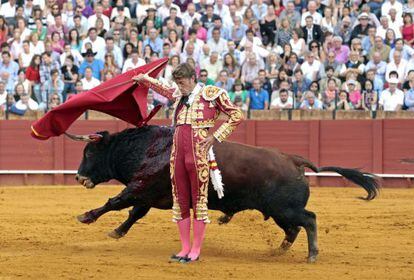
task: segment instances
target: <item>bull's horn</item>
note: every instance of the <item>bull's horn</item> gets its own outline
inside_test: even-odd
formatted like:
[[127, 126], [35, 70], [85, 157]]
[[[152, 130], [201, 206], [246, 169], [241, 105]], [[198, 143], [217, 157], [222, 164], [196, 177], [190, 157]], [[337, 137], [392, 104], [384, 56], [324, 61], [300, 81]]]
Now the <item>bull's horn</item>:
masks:
[[100, 134], [96, 134], [82, 135], [76, 135], [65, 132], [64, 134], [71, 139], [76, 141], [91, 142], [98, 142], [104, 137]]

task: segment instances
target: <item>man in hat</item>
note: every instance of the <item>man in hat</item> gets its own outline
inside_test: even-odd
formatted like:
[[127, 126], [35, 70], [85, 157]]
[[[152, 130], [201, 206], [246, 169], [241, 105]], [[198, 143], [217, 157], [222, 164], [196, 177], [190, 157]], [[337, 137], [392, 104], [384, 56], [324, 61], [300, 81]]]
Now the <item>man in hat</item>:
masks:
[[96, 52], [95, 52], [90, 48], [89, 48], [81, 55], [85, 58], [79, 68], [79, 72], [83, 77], [85, 74], [85, 69], [89, 66], [92, 70], [92, 74], [96, 79], [101, 80], [101, 73], [104, 68], [104, 64], [102, 60], [98, 59], [95, 58]]
[[364, 39], [362, 38], [368, 35], [368, 31], [371, 26], [369, 23], [369, 18], [368, 14], [364, 12], [365, 13], [362, 13], [358, 16], [359, 24], [355, 26], [353, 31], [352, 31], [350, 40], [352, 41], [352, 39], [357, 38]]
[[[207, 200], [209, 177], [209, 167], [208, 151], [213, 145], [223, 141], [233, 132], [243, 119], [243, 115], [240, 109], [231, 102], [226, 91], [214, 86], [206, 86], [200, 83], [196, 83], [196, 71], [189, 63], [183, 63], [173, 71], [172, 75], [177, 87], [164, 84], [156, 79], [152, 79], [145, 75], [141, 74], [133, 78], [140, 84], [143, 84], [168, 97], [176, 97], [174, 105], [173, 122], [175, 130], [170, 161], [170, 170], [173, 189], [173, 221], [177, 222], [181, 240], [182, 250], [171, 257], [171, 261], [186, 263], [198, 260], [204, 236], [206, 223], [209, 223]], [[213, 133], [209, 135], [209, 129], [213, 128], [220, 112], [224, 112], [229, 118]], [[191, 226], [190, 211], [191, 205], [193, 209], [193, 245], [190, 244], [190, 230]]]

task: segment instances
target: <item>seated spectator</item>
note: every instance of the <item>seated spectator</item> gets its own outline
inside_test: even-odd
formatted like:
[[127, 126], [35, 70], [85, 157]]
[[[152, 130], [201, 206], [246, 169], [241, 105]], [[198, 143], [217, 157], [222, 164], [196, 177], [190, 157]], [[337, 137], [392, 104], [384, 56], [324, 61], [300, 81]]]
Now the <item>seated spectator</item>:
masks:
[[220, 31], [220, 37], [226, 40], [231, 40], [230, 32], [224, 25], [223, 27], [222, 19], [220, 18], [216, 18], [213, 23], [213, 26], [210, 27], [207, 32], [207, 40], [211, 40], [209, 39], [213, 38], [213, 34], [212, 34], [215, 29]]
[[8, 94], [5, 88], [5, 84], [4, 81], [0, 80], [0, 106], [6, 103], [7, 99], [7, 94]]
[[215, 18], [216, 19], [220, 17], [216, 14], [214, 14], [214, 7], [211, 5], [207, 5], [206, 7], [206, 11], [204, 15], [202, 15], [200, 20], [202, 24], [202, 25], [207, 31], [211, 27], [213, 26]]
[[199, 78], [198, 82], [202, 83], [206, 85], [213, 85], [215, 84], [214, 80], [208, 77], [208, 71], [205, 69], [201, 69], [200, 71]]
[[403, 89], [405, 93], [409, 90], [413, 88], [414, 88], [414, 70], [409, 70], [407, 76], [407, 78], [403, 85]]
[[100, 80], [102, 71], [103, 71], [104, 65], [103, 61], [95, 58], [97, 52], [93, 52], [92, 49], [87, 49], [87, 51], [81, 54], [85, 58], [84, 60], [81, 64], [79, 68], [79, 73], [83, 76], [85, 75], [85, 71], [88, 67], [92, 69], [93, 76], [97, 79]]
[[[287, 44], [286, 39], [291, 37], [291, 27], [290, 23], [288, 19], [281, 19], [282, 25], [282, 29], [285, 30], [285, 33], [282, 33], [277, 30], [276, 22], [277, 18], [274, 7], [273, 5], [268, 5], [266, 15], [260, 19], [260, 28], [262, 33], [263, 45], [268, 46], [270, 43], [271, 47], [275, 42], [275, 34], [277, 33], [279, 34], [278, 38], [282, 45]], [[286, 26], [282, 23], [286, 21], [288, 26]], [[290, 36], [282, 36], [287, 33]], [[240, 24], [241, 22], [240, 18], [239, 20]]]
[[301, 29], [297, 28], [292, 31], [292, 36], [290, 40], [289, 39], [289, 44], [290, 44], [292, 48], [292, 52], [296, 53], [299, 58], [303, 58], [307, 49], [305, 40], [303, 38], [303, 32]]
[[357, 87], [357, 81], [351, 79], [346, 82], [347, 91], [349, 95], [349, 98], [353, 105], [353, 108], [356, 109], [360, 109], [362, 105], [361, 106], [362, 101], [362, 97], [361, 92]]
[[322, 93], [323, 92], [326, 90], [326, 89], [328, 85], [328, 81], [332, 78], [335, 82], [338, 88], [342, 87], [341, 86], [341, 80], [334, 76], [335, 72], [334, 68], [330, 66], [327, 66], [325, 71], [325, 77], [323, 78], [319, 81], [319, 85]]
[[73, 64], [79, 67], [81, 63], [82, 63], [84, 59], [77, 49], [72, 49], [69, 43], [66, 43], [64, 46], [64, 51], [60, 56], [60, 60], [59, 58], [60, 64], [60, 65], [64, 66], [65, 62], [67, 56], [72, 56], [73, 62]]
[[304, 99], [300, 106], [300, 109], [303, 110], [322, 110], [323, 108], [323, 103], [317, 98], [313, 92], [309, 91], [307, 91], [304, 95]]
[[[308, 45], [313, 41], [317, 41], [322, 42], [323, 40], [323, 36], [324, 36], [321, 28], [320, 25], [314, 23], [315, 18], [311, 16], [307, 16], [305, 21], [305, 25], [302, 28], [302, 32], [303, 32], [306, 43]], [[316, 13], [319, 15], [321, 14]]]
[[50, 95], [48, 106], [48, 110], [51, 110], [55, 108], [61, 104], [62, 103], [58, 94], [54, 93]]
[[272, 93], [272, 86], [269, 80], [266, 75], [266, 71], [264, 69], [260, 69], [258, 75], [259, 78], [263, 89], [267, 91], [269, 95], [269, 97]]
[[2, 105], [0, 105], [0, 109], [4, 112], [16, 113], [17, 114], [22, 115], [25, 113], [18, 110], [16, 109], [14, 105], [16, 104], [15, 98], [14, 98], [13, 94], [7, 94], [5, 103]]
[[[323, 105], [325, 109], [329, 109], [331, 110], [335, 109], [335, 101], [338, 95], [338, 90], [339, 88], [336, 82], [333, 78], [329, 78], [331, 79], [328, 79], [326, 89], [322, 91], [322, 97]], [[349, 98], [348, 95], [347, 93], [347, 98]]]
[[362, 108], [366, 111], [376, 111], [378, 108], [378, 92], [374, 90], [373, 82], [371, 80], [367, 79], [364, 84], [363, 90], [362, 93]]
[[219, 76], [216, 83], [215, 82], [215, 86], [225, 89], [226, 91], [230, 91], [233, 88], [234, 80], [233, 78], [229, 77], [227, 70], [221, 70], [219, 74]]
[[51, 79], [46, 82], [43, 86], [42, 97], [41, 95], [41, 100], [38, 100], [39, 104], [39, 109], [44, 110], [46, 111], [49, 100], [49, 96], [54, 93], [58, 94], [60, 98], [60, 100], [63, 100], [62, 95], [64, 88], [64, 83], [62, 80], [58, 69], [52, 69], [50, 73]]
[[149, 31], [149, 37], [143, 41], [143, 48], [145, 48], [145, 46], [149, 45], [154, 52], [161, 53], [162, 51], [163, 44], [163, 40], [161, 38], [158, 34], [157, 30], [155, 28], [151, 28]]
[[315, 57], [313, 53], [312, 52], [308, 52], [306, 55], [306, 61], [301, 65], [301, 69], [303, 73], [305, 78], [311, 81], [313, 81], [317, 80], [317, 78], [321, 63], [319, 61], [315, 60]]
[[404, 103], [404, 95], [403, 91], [399, 90], [397, 87], [399, 80], [396, 78], [392, 78], [388, 79], [389, 88], [386, 89], [381, 93], [379, 101], [379, 107], [381, 110], [388, 111], [397, 111], [401, 110]]
[[64, 49], [64, 40], [63, 40], [58, 32], [53, 32], [51, 36], [51, 42], [52, 50], [60, 55], [63, 53]]
[[63, 75], [64, 88], [62, 93], [62, 97], [61, 102], [65, 102], [67, 98], [67, 94], [73, 92], [75, 87], [75, 83], [78, 79], [79, 75], [79, 69], [74, 63], [74, 58], [70, 55], [68, 55], [65, 60], [65, 62], [61, 69], [62, 77]]
[[366, 79], [368, 79], [372, 81], [374, 86], [374, 90], [378, 92], [382, 92], [382, 91], [384, 87], [384, 83], [382, 79], [378, 78], [375, 74], [375, 70], [371, 69], [366, 72]]
[[[192, 57], [188, 57], [186, 61], [185, 62], [189, 64], [195, 69], [196, 73], [197, 76], [200, 72], [200, 68], [196, 63], [196, 62]], [[158, 57], [155, 57], [155, 59], [158, 59]], [[154, 59], [153, 61], [155, 61]]]
[[238, 97], [240, 98], [242, 103], [245, 104], [246, 104], [248, 96], [248, 92], [245, 90], [243, 85], [240, 79], [237, 79], [235, 82], [231, 91], [229, 91], [229, 96], [231, 101], [234, 102], [235, 98]]
[[395, 71], [398, 73], [399, 79], [399, 83], [403, 83], [404, 82], [406, 78], [406, 74], [409, 66], [408, 67], [408, 63], [406, 60], [402, 59], [402, 55], [400, 51], [395, 51], [393, 55], [393, 61], [389, 62], [386, 67], [386, 71], [385, 76], [388, 77], [391, 71]]
[[381, 54], [378, 52], [374, 52], [372, 58], [365, 67], [365, 71], [368, 71], [372, 69], [374, 72], [376, 77], [382, 81], [384, 81], [386, 71], [387, 67], [387, 63], [385, 61], [381, 60]]
[[310, 82], [309, 91], [314, 93], [315, 96], [319, 99], [321, 99], [321, 93], [319, 85], [319, 83], [315, 81]]
[[[163, 76], [168, 82], [172, 81], [172, 73], [175, 69], [180, 63], [180, 57], [177, 55], [172, 55], [168, 63], [165, 68]], [[201, 74], [201, 71], [200, 72]]]
[[[173, 51], [173, 52], [178, 54], [181, 53], [183, 46], [183, 42], [178, 36], [178, 34], [176, 30], [171, 30], [169, 33], [168, 37], [164, 40], [164, 42], [169, 44], [171, 47]], [[195, 43], [197, 43], [195, 36], [196, 33], [192, 33], [195, 35], [193, 35], [194, 37]], [[201, 46], [200, 47], [201, 49]]]
[[276, 53], [272, 52], [269, 55], [265, 66], [266, 70], [266, 74], [267, 76], [270, 80], [272, 82], [278, 77], [279, 69], [282, 65], [282, 62], [280, 58]]
[[32, 50], [31, 52], [30, 46], [30, 42], [28, 40], [24, 40], [22, 46], [22, 51], [20, 54], [18, 58], [20, 68], [24, 68], [28, 67], [32, 58], [34, 54]]
[[375, 36], [374, 42], [374, 46], [371, 49], [368, 55], [368, 59], [372, 59], [373, 55], [375, 52], [379, 52], [381, 56], [381, 60], [388, 62], [389, 55], [390, 51], [391, 50], [389, 46], [385, 45], [382, 38], [379, 36]]
[[343, 77], [347, 77], [351, 75], [355, 76], [358, 81], [364, 80], [363, 79], [363, 75], [365, 67], [364, 63], [363, 63], [359, 53], [356, 51], [351, 51], [348, 62], [345, 64], [346, 68], [346, 69], [342, 75]]
[[279, 92], [278, 97], [272, 100], [271, 104], [270, 105], [270, 109], [280, 110], [285, 109], [289, 109], [293, 108], [293, 98], [290, 96], [289, 95], [288, 90], [284, 89], [281, 89]]
[[406, 45], [402, 39], [400, 38], [395, 41], [395, 47], [392, 49], [391, 50], [389, 56], [389, 60], [390, 62], [394, 61], [394, 52], [397, 51], [401, 52], [402, 59], [407, 60], [405, 61], [410, 61], [410, 60], [414, 55], [414, 50], [410, 45]]
[[258, 73], [260, 69], [263, 69], [257, 60], [256, 55], [250, 52], [247, 62], [243, 64], [241, 72], [241, 81], [245, 84], [248, 89], [250, 88], [253, 81], [257, 76], [257, 72]]
[[204, 42], [208, 41], [207, 40], [207, 31], [201, 24], [199, 20], [195, 19], [194, 18], [192, 25], [192, 29], [193, 29], [197, 32], [197, 36], [196, 37]]
[[348, 91], [342, 90], [341, 90], [338, 95], [338, 99], [336, 104], [336, 108], [334, 107], [337, 110], [352, 110], [354, 109], [353, 104], [350, 100]]
[[248, 28], [247, 25], [244, 24], [239, 16], [235, 16], [234, 15], [232, 24], [230, 28], [230, 39], [238, 45], [243, 37], [245, 35]]
[[16, 102], [13, 106], [18, 110], [24, 114], [27, 110], [35, 111], [38, 110], [39, 106], [39, 105], [37, 102], [30, 98], [30, 95], [26, 93], [25, 93], [21, 95], [20, 100]]
[[347, 45], [343, 45], [343, 40], [340, 36], [337, 36], [333, 37], [333, 48], [328, 51], [332, 51], [335, 55], [335, 61], [341, 64], [343, 64], [347, 62], [349, 58], [350, 50], [348, 46]]
[[6, 84], [6, 90], [11, 91], [13, 90], [14, 85], [17, 80], [17, 78], [19, 67], [17, 63], [15, 61], [11, 60], [11, 56], [9, 52], [3, 50], [2, 55], [2, 62], [0, 62], [0, 77]]
[[269, 97], [268, 92], [261, 88], [261, 83], [259, 78], [255, 78], [252, 82], [252, 87], [249, 91], [249, 93], [247, 101], [248, 108], [252, 110], [266, 110], [268, 109], [269, 101]]
[[[414, 88], [412, 87], [405, 93], [404, 100], [404, 105], [408, 111], [414, 111]], [[1, 105], [1, 101], [0, 103]]]
[[227, 45], [227, 41], [223, 38], [221, 36], [221, 32], [220, 28], [216, 28], [215, 26], [212, 31], [212, 38], [207, 41], [208, 46], [210, 47], [210, 51], [212, 52], [216, 52], [221, 54], [227, 52], [228, 50]]
[[115, 61], [114, 55], [113, 54], [109, 52], [110, 53], [105, 54], [105, 58], [103, 72], [104, 76], [106, 74], [104, 73], [110, 72], [114, 73], [115, 76], [121, 73], [121, 71], [118, 67]]
[[91, 67], [87, 67], [85, 70], [85, 74], [83, 79], [81, 79], [83, 87], [83, 90], [87, 91], [94, 88], [100, 84], [100, 80], [96, 79], [93, 75], [92, 69]]
[[240, 76], [240, 68], [235, 58], [229, 53], [228, 53], [224, 55], [223, 62], [223, 69], [227, 71], [229, 73], [229, 77], [233, 78], [234, 79], [238, 79]]
[[297, 69], [294, 73], [294, 79], [292, 85], [292, 90], [295, 96], [300, 95], [309, 89], [309, 87], [311, 83], [311, 81], [305, 78], [301, 69]]

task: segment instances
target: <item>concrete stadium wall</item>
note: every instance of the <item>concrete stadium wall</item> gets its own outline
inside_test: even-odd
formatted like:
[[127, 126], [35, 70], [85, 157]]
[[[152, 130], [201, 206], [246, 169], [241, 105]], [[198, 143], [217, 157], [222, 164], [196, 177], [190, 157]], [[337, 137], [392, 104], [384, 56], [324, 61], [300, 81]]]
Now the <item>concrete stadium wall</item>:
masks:
[[[345, 167], [360, 168], [365, 171], [383, 174], [414, 174], [414, 165], [400, 163], [401, 158], [414, 158], [414, 120], [335, 120], [287, 121], [245, 120], [232, 136], [230, 140], [252, 145], [275, 148], [287, 153], [293, 153], [306, 157], [319, 166], [327, 166], [332, 165]], [[47, 141], [38, 141], [29, 136], [31, 121], [21, 120], [0, 121], [0, 170], [76, 170], [81, 160], [84, 143], [75, 142], [63, 137], [54, 138]], [[13, 175], [0, 175], [0, 185], [75, 184], [74, 175], [54, 174], [21, 174]], [[79, 120], [68, 131], [72, 133], [83, 134], [105, 130], [112, 132], [120, 131], [128, 127], [126, 123], [116, 120], [101, 120], [89, 121]], [[345, 186], [352, 185], [347, 181], [337, 177], [310, 178], [313, 185], [324, 186]], [[414, 184], [408, 179], [388, 179], [384, 180], [384, 185], [392, 187], [410, 187]], [[153, 120], [151, 124], [169, 125], [169, 120]]]

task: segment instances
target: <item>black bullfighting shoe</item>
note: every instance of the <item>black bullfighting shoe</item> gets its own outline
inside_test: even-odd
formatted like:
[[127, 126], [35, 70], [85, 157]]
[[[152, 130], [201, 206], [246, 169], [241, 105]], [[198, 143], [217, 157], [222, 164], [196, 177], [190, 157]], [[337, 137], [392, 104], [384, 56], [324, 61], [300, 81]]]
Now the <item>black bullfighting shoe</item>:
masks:
[[194, 260], [190, 259], [192, 258], [187, 257], [183, 257], [178, 261], [181, 263], [185, 264], [194, 262], [199, 261], [199, 257], [198, 257]]
[[182, 258], [187, 258], [187, 256], [182, 257], [174, 254], [170, 257], [170, 262], [180, 262]]

